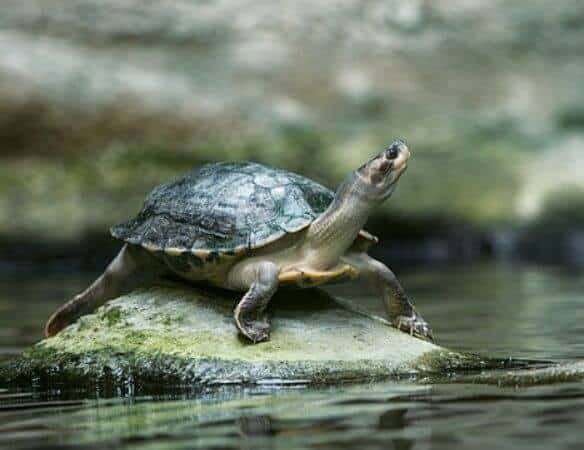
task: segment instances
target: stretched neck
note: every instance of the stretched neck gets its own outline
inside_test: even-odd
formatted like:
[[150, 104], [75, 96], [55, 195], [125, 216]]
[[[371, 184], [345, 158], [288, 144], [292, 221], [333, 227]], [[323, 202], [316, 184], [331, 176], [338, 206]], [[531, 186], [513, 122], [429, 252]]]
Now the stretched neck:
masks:
[[323, 263], [337, 260], [352, 245], [366, 221], [376, 202], [367, 197], [366, 193], [357, 175], [353, 172], [339, 187], [333, 201], [326, 211], [316, 220], [310, 226], [307, 237], [311, 248], [316, 248], [322, 257]]

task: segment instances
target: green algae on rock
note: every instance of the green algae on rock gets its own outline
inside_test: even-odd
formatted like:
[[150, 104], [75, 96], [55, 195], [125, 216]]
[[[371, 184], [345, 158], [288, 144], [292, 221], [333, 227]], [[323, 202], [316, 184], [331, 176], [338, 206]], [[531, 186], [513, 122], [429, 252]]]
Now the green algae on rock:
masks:
[[426, 372], [484, 368], [486, 363], [480, 357], [448, 351], [431, 343], [410, 336], [386, 325], [383, 319], [366, 315], [318, 290], [281, 292], [270, 307], [274, 310], [272, 340], [252, 346], [240, 338], [232, 324], [232, 309], [237, 299], [227, 292], [174, 284], [160, 286], [139, 290], [110, 302], [92, 314], [83, 317], [54, 337], [42, 341], [15, 360], [5, 363], [0, 369], [0, 378], [7, 382], [34, 379], [53, 381], [140, 380], [144, 382], [186, 382], [204, 385], [232, 383], [329, 383], [387, 378]]
[[523, 387], [538, 386], [562, 383], [581, 382], [584, 380], [584, 361], [573, 361], [559, 364], [540, 364], [540, 367], [532, 367], [521, 370], [511, 370], [507, 371], [495, 370], [486, 371], [479, 374], [469, 375], [465, 375], [451, 378], [449, 382], [495, 385], [501, 387]]

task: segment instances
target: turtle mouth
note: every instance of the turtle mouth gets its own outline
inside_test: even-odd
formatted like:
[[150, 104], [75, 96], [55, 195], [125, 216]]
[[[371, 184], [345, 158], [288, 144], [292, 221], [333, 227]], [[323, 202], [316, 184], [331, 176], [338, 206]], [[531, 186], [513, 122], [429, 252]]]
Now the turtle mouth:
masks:
[[393, 169], [399, 174], [406, 170], [407, 166], [407, 163], [411, 155], [409, 149], [404, 145], [399, 154], [397, 158], [394, 160], [393, 165]]
[[407, 168], [407, 163], [403, 163], [400, 167], [395, 169], [394, 172], [393, 180], [391, 181], [391, 185], [393, 186], [397, 184], [403, 174], [406, 172]]

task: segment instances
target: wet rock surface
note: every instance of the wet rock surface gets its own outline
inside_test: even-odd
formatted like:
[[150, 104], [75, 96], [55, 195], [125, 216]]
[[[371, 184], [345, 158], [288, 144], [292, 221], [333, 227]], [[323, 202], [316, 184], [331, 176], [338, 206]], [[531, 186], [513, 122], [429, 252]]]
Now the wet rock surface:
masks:
[[505, 387], [526, 387], [561, 383], [580, 382], [584, 379], [584, 361], [575, 361], [571, 362], [540, 367], [536, 367], [523, 370], [505, 371], [489, 371], [480, 374], [460, 377], [457, 382], [494, 385]]
[[141, 290], [112, 301], [92, 314], [81, 318], [58, 335], [40, 342], [19, 358], [4, 364], [0, 369], [0, 378], [8, 382], [35, 379], [42, 381], [97, 381], [101, 379], [186, 382], [204, 385], [232, 383], [276, 383], [330, 383], [376, 379], [455, 370], [484, 368], [488, 363], [476, 356], [449, 351], [391, 328], [380, 319], [362, 314], [344, 300], [340, 302], [321, 291], [289, 291], [278, 294], [271, 305], [272, 331], [270, 342], [252, 345], [239, 337], [233, 324], [232, 311], [238, 297], [229, 292], [205, 290], [189, 286], [170, 284]]

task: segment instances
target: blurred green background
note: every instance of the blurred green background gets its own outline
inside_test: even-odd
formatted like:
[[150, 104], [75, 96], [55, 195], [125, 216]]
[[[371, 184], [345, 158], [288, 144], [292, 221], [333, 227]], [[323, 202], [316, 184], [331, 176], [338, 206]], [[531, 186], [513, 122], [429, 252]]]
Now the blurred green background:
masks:
[[5, 259], [27, 257], [45, 246], [79, 248], [96, 253], [107, 240], [107, 228], [135, 213], [151, 188], [206, 161], [250, 159], [293, 170], [314, 178], [333, 189], [344, 176], [396, 137], [403, 137], [414, 151], [410, 167], [396, 194], [371, 221], [370, 229], [388, 241], [398, 259], [440, 259], [515, 254], [542, 259], [561, 259], [584, 264], [584, 5], [581, 1], [405, 0], [271, 2], [262, 0], [179, 1], [167, 2], [97, 0], [4, 0], [0, 11], [0, 239]]

